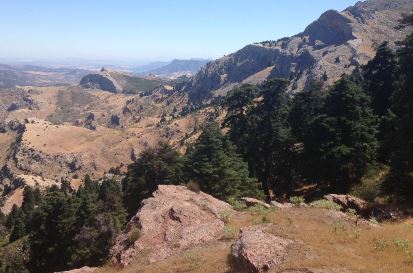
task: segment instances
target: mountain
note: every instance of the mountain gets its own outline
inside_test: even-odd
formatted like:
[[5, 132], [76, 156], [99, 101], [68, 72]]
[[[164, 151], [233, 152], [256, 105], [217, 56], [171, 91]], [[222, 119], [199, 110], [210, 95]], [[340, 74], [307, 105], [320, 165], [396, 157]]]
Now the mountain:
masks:
[[403, 39], [409, 30], [400, 31], [395, 28], [402, 14], [413, 9], [413, 0], [397, 0], [393, 1], [377, 0], [370, 0], [365, 2], [359, 2], [355, 5], [341, 12], [330, 10], [322, 14], [319, 19], [309, 25], [303, 32], [291, 37], [283, 38], [275, 41], [271, 40], [249, 45], [234, 53], [211, 62], [201, 69], [185, 87], [192, 102], [197, 103], [226, 93], [236, 85], [242, 83], [251, 83], [258, 84], [269, 78], [283, 77], [291, 80], [290, 91], [295, 92], [307, 90], [313, 80], [321, 80], [328, 86], [335, 82], [342, 74], [352, 72], [356, 67], [366, 64], [375, 54], [375, 48], [384, 41], [394, 42]]
[[80, 78], [90, 72], [82, 69], [62, 68], [53, 68], [30, 65], [16, 65], [0, 64], [0, 88], [12, 88], [16, 86], [45, 86], [74, 84], [78, 82]]
[[153, 62], [143, 65], [136, 67], [133, 70], [134, 72], [139, 74], [143, 74], [147, 72], [155, 69], [160, 68], [169, 64], [171, 63], [169, 62], [164, 62], [158, 61], [160, 62]]
[[175, 59], [170, 63], [162, 67], [148, 71], [149, 74], [166, 77], [178, 77], [184, 75], [190, 76], [197, 73], [203, 66], [210, 62], [210, 60], [195, 59], [185, 60], [181, 60]]
[[166, 63], [160, 62], [151, 63], [145, 66], [143, 66], [133, 69], [136, 73], [144, 75], [153, 75], [161, 77], [172, 78], [176, 78], [180, 76], [186, 75], [187, 76], [191, 76], [195, 74], [205, 65], [212, 60], [196, 59], [183, 60], [175, 59], [170, 62]]
[[80, 86], [86, 89], [98, 89], [115, 93], [119, 93], [136, 94], [141, 93], [150, 92], [166, 83], [166, 82], [159, 78], [153, 77], [140, 77], [102, 68], [99, 73], [94, 73], [86, 75], [80, 80]]

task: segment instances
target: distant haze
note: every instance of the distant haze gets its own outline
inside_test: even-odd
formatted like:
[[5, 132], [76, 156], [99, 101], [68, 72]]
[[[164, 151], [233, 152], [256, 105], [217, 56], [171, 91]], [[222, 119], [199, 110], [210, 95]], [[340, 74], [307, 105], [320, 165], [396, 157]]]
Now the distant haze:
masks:
[[12, 61], [18, 60], [68, 63], [72, 62], [85, 63], [109, 63], [140, 65], [154, 61], [169, 61], [175, 58], [179, 59], [202, 58], [206, 59], [217, 58], [235, 51], [248, 44], [264, 40], [280, 38], [298, 33], [324, 11], [331, 9], [341, 10], [350, 5], [354, 4], [357, 0], [342, 0], [338, 1], [312, 0], [310, 6], [308, 0], [282, 1], [264, 0], [260, 1], [240, 0], [216, 0], [200, 1], [188, 0], [172, 1], [162, 0], [140, 1], [127, 0], [119, 1], [78, 0], [68, 1], [40, 0], [42, 1], [18, 0], [14, 1], [3, 1], [0, 13], [1, 36], [0, 51], [0, 59]]

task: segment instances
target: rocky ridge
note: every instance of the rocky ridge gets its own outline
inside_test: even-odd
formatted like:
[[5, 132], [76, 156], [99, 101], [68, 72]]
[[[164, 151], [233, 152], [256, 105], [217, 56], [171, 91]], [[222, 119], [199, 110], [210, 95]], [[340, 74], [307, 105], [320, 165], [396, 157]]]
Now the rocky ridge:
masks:
[[410, 30], [406, 29], [402, 31], [395, 28], [402, 13], [413, 9], [413, 2], [406, 0], [385, 1], [381, 0], [370, 0], [365, 2], [361, 2], [341, 12], [330, 10], [322, 14], [319, 19], [309, 25], [302, 33], [275, 41], [268, 41], [249, 45], [238, 51], [208, 64], [198, 72], [190, 83], [186, 85], [185, 89], [189, 94], [191, 101], [195, 103], [207, 101], [213, 97], [225, 94], [236, 85], [242, 83], [249, 83], [258, 84], [269, 78], [279, 77], [288, 78], [291, 82], [290, 89], [292, 93], [308, 89], [312, 81], [317, 80], [323, 82], [326, 87], [334, 83], [341, 75], [350, 73], [358, 67], [367, 63], [375, 54], [374, 48], [384, 41], [389, 41], [394, 46], [394, 42], [403, 39]]
[[117, 241], [111, 250], [112, 262], [123, 265], [127, 265], [140, 254], [145, 253], [149, 262], [155, 262], [176, 254], [193, 247], [214, 242], [221, 238], [224, 234], [225, 218], [234, 213], [232, 207], [228, 204], [201, 192], [197, 193], [190, 190], [183, 186], [173, 186], [159, 185], [158, 190], [153, 193], [153, 197], [143, 201], [142, 206], [136, 215], [129, 222], [123, 234], [118, 237]]

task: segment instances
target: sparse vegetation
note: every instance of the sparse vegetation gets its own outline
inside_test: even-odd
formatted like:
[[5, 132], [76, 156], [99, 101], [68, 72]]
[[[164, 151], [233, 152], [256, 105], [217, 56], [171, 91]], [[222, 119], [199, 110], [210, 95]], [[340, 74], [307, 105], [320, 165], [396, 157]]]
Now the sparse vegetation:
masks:
[[317, 208], [327, 209], [339, 211], [342, 210], [342, 207], [339, 205], [329, 200], [323, 199], [319, 199], [321, 200], [317, 200], [311, 203], [311, 206]]

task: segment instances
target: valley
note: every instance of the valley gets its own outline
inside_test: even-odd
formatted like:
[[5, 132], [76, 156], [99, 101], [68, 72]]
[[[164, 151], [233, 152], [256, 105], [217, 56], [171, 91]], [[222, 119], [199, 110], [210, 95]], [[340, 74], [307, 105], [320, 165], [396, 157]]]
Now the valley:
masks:
[[[131, 60], [111, 64], [105, 62], [100, 69], [80, 61], [75, 65], [34, 62], [30, 60], [0, 64], [0, 273], [112, 273], [116, 272], [319, 273], [409, 273], [413, 267], [413, 93], [413, 0], [368, 0], [355, 3], [341, 11], [327, 10], [300, 32], [289, 37], [252, 43], [234, 52], [215, 59], [171, 58], [158, 52], [159, 60], [143, 63]], [[118, 45], [120, 32], [110, 25], [126, 24], [114, 10], [117, 20], [86, 26], [111, 31], [114, 40], [100, 45], [96, 52], [117, 44], [119, 52], [129, 47], [128, 39]], [[153, 52], [161, 45], [156, 30], [142, 41], [131, 43], [139, 48], [150, 41]], [[182, 27], [182, 35], [176, 41], [188, 35]], [[146, 26], [156, 27], [158, 23], [150, 22]]]

